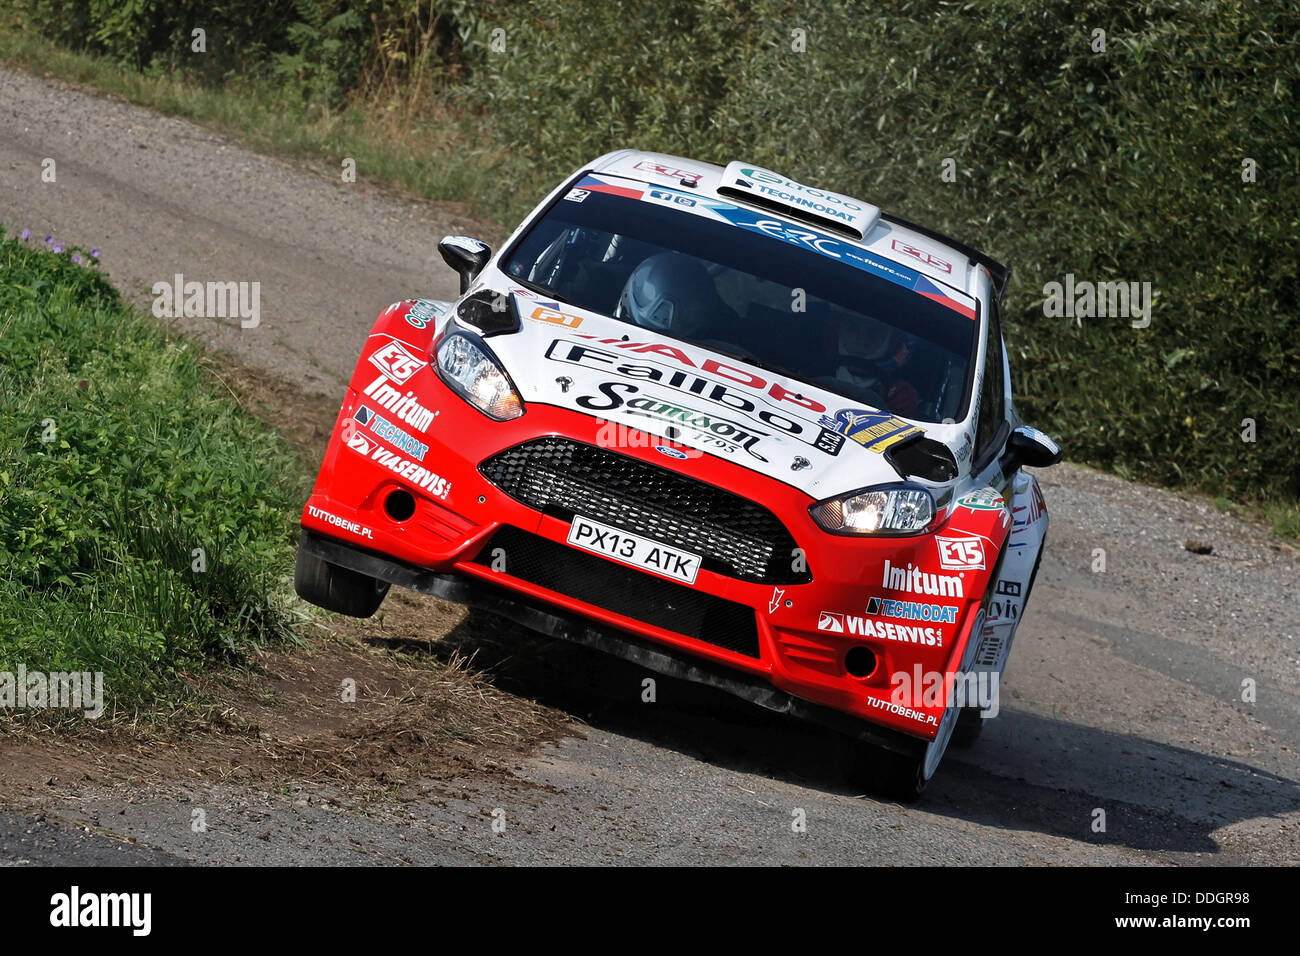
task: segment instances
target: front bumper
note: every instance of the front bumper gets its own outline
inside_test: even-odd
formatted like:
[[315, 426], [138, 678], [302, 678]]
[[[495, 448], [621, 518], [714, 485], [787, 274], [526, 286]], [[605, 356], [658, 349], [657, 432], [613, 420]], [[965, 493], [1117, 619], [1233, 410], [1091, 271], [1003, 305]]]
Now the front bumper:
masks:
[[[474, 605], [451, 592], [491, 595], [492, 611], [507, 597], [536, 615], [568, 622], [561, 632], [544, 620], [538, 630], [586, 643], [593, 632], [605, 635], [603, 650], [626, 645], [647, 665], [663, 656], [690, 661], [686, 672], [714, 674], [708, 682], [748, 687], [743, 697], [780, 711], [813, 706], [872, 723], [883, 734], [923, 742], [935, 739], [948, 704], [944, 699], [900, 705], [891, 699], [897, 674], [952, 674], [963, 660], [985, 582], [969, 574], [964, 594], [942, 600], [959, 608], [954, 622], [927, 630], [942, 633], [934, 644], [862, 636], [826, 627], [827, 620], [862, 618], [872, 596], [912, 597], [882, 589], [883, 563], [933, 565], [933, 538], [862, 540], [825, 534], [808, 515], [809, 498], [800, 491], [708, 454], [672, 469], [762, 505], [781, 519], [807, 563], [812, 580], [764, 584], [701, 568], [694, 586], [680, 585], [567, 546], [568, 521], [524, 505], [480, 473], [478, 463], [521, 443], [550, 435], [598, 446], [601, 421], [569, 410], [534, 404], [520, 420], [491, 423], [449, 392], [427, 436], [428, 452], [401, 473], [347, 447], [339, 433], [365, 397], [350, 389], [302, 522], [309, 549], [337, 548], [340, 558], [320, 557], [391, 582]], [[412, 493], [416, 512], [398, 522], [385, 512], [385, 499], [396, 488]], [[861, 678], [850, 675], [845, 656], [859, 646], [875, 655], [876, 667]], [[620, 448], [619, 454], [662, 468], [655, 451]], [[531, 566], [522, 572], [514, 557], [526, 552]], [[509, 558], [499, 567], [492, 556], [499, 550]]]

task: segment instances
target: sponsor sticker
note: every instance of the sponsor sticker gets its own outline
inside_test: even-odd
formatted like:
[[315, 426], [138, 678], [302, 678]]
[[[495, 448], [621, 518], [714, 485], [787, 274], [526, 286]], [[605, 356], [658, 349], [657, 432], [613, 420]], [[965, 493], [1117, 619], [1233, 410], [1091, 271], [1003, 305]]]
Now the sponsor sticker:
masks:
[[399, 420], [422, 432], [427, 430], [438, 414], [420, 404], [413, 391], [409, 390], [404, 393], [393, 386], [400, 383], [390, 382], [386, 374], [382, 374], [364, 389], [364, 394], [389, 411]]
[[670, 190], [654, 189], [650, 189], [648, 192], [649, 197], [661, 201], [689, 207], [697, 205], [697, 200], [691, 197]]
[[822, 611], [819, 616], [818, 629], [824, 631], [832, 633], [844, 633], [844, 614], [833, 612]]
[[896, 566], [887, 558], [883, 563], [882, 587], [889, 590], [944, 597], [964, 597], [964, 585], [962, 572], [956, 575], [946, 575], [928, 572], [910, 563], [903, 566]]
[[403, 479], [433, 496], [445, 500], [450, 492], [451, 482], [422, 466], [420, 459], [406, 458], [394, 451], [370, 441], [361, 432], [355, 416], [344, 423], [342, 436], [348, 448], [387, 468]]
[[866, 610], [866, 615], [941, 623], [955, 623], [958, 608], [955, 606], [932, 604], [886, 598], [876, 596], [868, 599]]
[[972, 511], [990, 511], [1001, 510], [1005, 508], [1005, 498], [992, 487], [986, 487], [977, 491], [965, 495], [958, 499], [955, 506], [956, 511], [963, 508]]
[[333, 526], [349, 532], [360, 537], [373, 540], [373, 530], [357, 522], [346, 519], [308, 504], [308, 511], [310, 516]]
[[895, 238], [891, 243], [891, 247], [896, 251], [914, 258], [923, 263], [946, 273], [952, 273], [952, 264], [924, 250], [905, 243]]
[[697, 184], [701, 177], [700, 173], [682, 170], [664, 164], [646, 161], [638, 161], [632, 168], [653, 173], [679, 182], [683, 180]]
[[365, 426], [377, 436], [415, 459], [423, 461], [428, 449], [428, 444], [419, 441], [403, 430], [380, 415], [363, 405], [358, 408], [353, 416], [354, 421]]
[[[697, 428], [752, 452], [752, 443], [766, 434], [748, 425], [736, 429], [734, 418], [745, 418], [762, 427], [783, 432], [833, 457], [843, 445], [845, 437], [801, 416], [795, 408], [826, 411], [815, 399], [796, 393], [758, 374], [711, 357], [696, 361], [676, 347], [610, 339], [597, 341], [619, 348], [636, 349], [636, 355], [615, 353], [569, 340], [554, 339], [544, 356], [551, 361], [603, 370], [636, 381], [605, 381], [596, 386], [600, 394], [579, 397], [576, 404], [588, 411], [602, 413], [622, 407], [633, 396], [640, 396], [643, 384], [677, 392], [683, 400], [710, 403], [726, 413], [733, 420], [719, 419], [708, 429]], [[650, 358], [649, 354], [667, 357], [688, 367], [717, 376], [720, 382]], [[645, 408], [632, 411], [659, 417]], [[683, 405], [683, 412], [699, 413]], [[676, 417], [667, 408], [663, 416]]]
[[404, 319], [415, 328], [423, 329], [442, 312], [441, 308], [426, 300], [412, 300]]
[[417, 358], [404, 348], [400, 342], [393, 340], [373, 352], [369, 358], [370, 362], [396, 384], [404, 384], [417, 372], [427, 364]]
[[580, 327], [583, 320], [581, 316], [560, 310], [558, 303], [543, 303], [537, 305], [527, 316], [531, 319], [575, 329]]
[[881, 453], [900, 441], [922, 433], [922, 429], [888, 413], [852, 408], [839, 410], [832, 416], [823, 416], [819, 423], [824, 427], [842, 435], [876, 453]]
[[943, 632], [941, 628], [928, 626], [896, 624], [888, 621], [874, 621], [870, 618], [839, 612], [822, 611], [819, 615], [818, 629], [825, 632], [936, 647], [943, 647]]
[[985, 565], [985, 556], [982, 538], [974, 537], [951, 537], [935, 536], [940, 565], [947, 570], [961, 571], [983, 569]]

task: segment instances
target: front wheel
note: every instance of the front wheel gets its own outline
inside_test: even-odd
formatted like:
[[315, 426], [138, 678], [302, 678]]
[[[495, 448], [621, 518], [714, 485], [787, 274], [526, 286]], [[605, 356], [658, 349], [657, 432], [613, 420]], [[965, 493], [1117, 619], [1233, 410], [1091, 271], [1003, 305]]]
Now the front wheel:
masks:
[[359, 618], [369, 618], [378, 609], [389, 589], [389, 583], [375, 579], [356, 571], [331, 564], [307, 552], [300, 546], [298, 550], [294, 582], [295, 589], [300, 597], [327, 610]]
[[855, 742], [848, 756], [846, 776], [850, 784], [873, 794], [906, 803], [914, 802], [921, 797], [930, 779], [925, 774], [925, 755], [907, 755]]

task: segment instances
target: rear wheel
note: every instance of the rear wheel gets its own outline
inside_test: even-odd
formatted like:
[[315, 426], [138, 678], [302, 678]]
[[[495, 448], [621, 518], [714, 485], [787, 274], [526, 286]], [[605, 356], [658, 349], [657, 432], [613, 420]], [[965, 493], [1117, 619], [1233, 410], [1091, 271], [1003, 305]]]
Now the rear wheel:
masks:
[[300, 547], [297, 554], [294, 583], [296, 591], [300, 597], [327, 610], [359, 618], [371, 617], [381, 604], [389, 589], [389, 584], [352, 570], [331, 564], [307, 552]]

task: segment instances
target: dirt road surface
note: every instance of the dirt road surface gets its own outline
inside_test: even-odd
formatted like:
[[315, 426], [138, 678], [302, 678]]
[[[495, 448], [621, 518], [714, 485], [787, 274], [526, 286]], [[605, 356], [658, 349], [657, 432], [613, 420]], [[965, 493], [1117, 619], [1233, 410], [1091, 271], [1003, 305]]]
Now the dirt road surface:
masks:
[[[129, 781], [104, 773], [61, 774], [58, 755], [26, 746], [27, 765], [48, 760], [50, 775], [33, 785], [0, 784], [0, 861], [266, 863], [1054, 863], [1300, 863], [1300, 614], [1297, 555], [1259, 528], [1219, 513], [1205, 503], [1066, 465], [1039, 474], [1053, 520], [1040, 577], [1006, 674], [1002, 712], [971, 750], [951, 750], [921, 805], [902, 807], [853, 793], [840, 781], [835, 745], [819, 730], [780, 719], [705, 689], [660, 679], [657, 704], [641, 703], [639, 668], [472, 617], [469, 626], [435, 629], [420, 614], [425, 597], [400, 598], [391, 635], [469, 654], [503, 692], [538, 702], [572, 717], [556, 740], [486, 768], [467, 760], [463, 773], [431, 773], [361, 801], [340, 779], [233, 780], [163, 760]], [[434, 248], [442, 234], [483, 231], [462, 213], [266, 158], [194, 125], [28, 75], [0, 70], [0, 225], [103, 250], [103, 266], [132, 299], [148, 309], [153, 282], [186, 279], [261, 282], [260, 326], [190, 319], [172, 324], [281, 382], [267, 414], [288, 431], [330, 421], [367, 327], [384, 304], [409, 295], [450, 298], [456, 287]], [[1213, 544], [1207, 556], [1183, 548], [1193, 538]], [[56, 160], [57, 182], [40, 179], [46, 158]], [[190, 826], [196, 806], [207, 816], [206, 831]], [[1242, 700], [1246, 681], [1255, 685], [1254, 702]], [[791, 827], [801, 809], [807, 832]]]

